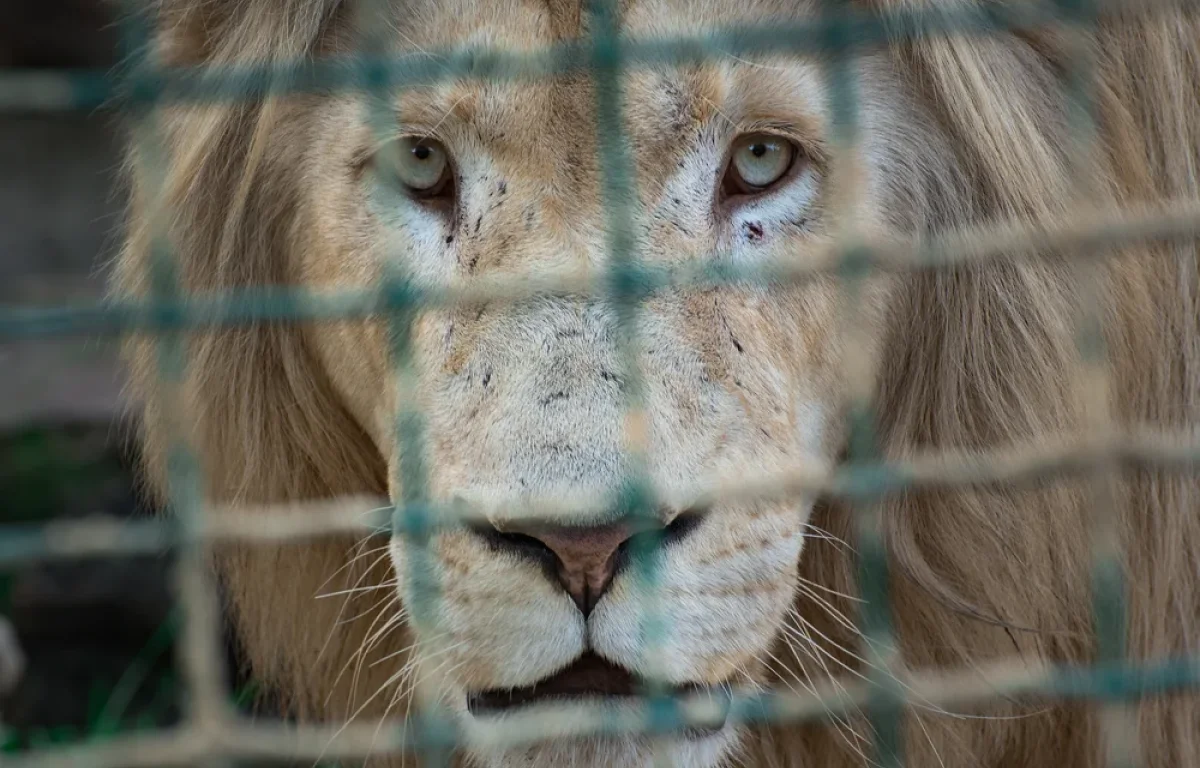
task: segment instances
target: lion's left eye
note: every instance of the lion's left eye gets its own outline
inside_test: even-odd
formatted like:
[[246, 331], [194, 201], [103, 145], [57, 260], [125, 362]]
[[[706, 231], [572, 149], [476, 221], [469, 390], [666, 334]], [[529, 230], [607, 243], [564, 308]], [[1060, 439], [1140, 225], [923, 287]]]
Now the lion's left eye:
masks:
[[439, 197], [447, 191], [452, 177], [452, 172], [449, 154], [443, 145], [431, 139], [419, 137], [405, 137], [399, 140], [394, 157], [395, 166], [394, 172], [398, 180], [416, 197], [425, 199]]
[[751, 195], [763, 193], [773, 187], [785, 177], [795, 161], [798, 151], [794, 144], [788, 140], [778, 136], [760, 133], [741, 136], [733, 144], [723, 184], [726, 193], [730, 195]]

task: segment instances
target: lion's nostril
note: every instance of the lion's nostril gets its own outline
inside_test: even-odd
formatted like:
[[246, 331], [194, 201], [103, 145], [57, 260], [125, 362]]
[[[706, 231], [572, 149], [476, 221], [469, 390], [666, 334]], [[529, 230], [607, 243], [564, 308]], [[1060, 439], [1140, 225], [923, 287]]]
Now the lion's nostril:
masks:
[[670, 544], [682, 540], [688, 536], [700, 526], [708, 512], [708, 508], [696, 507], [687, 509], [676, 516], [666, 528], [663, 537], [663, 544]]
[[555, 561], [555, 556], [553, 551], [537, 538], [516, 532], [503, 532], [485, 523], [473, 523], [468, 527], [487, 543], [493, 550], [532, 559], [544, 565], [553, 565]]

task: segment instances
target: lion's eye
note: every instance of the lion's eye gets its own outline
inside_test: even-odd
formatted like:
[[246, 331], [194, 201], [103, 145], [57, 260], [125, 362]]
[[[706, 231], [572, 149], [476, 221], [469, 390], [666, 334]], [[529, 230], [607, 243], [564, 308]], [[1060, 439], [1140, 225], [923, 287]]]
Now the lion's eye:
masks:
[[765, 192], [785, 177], [799, 153], [793, 142], [778, 136], [760, 133], [741, 136], [734, 142], [723, 185], [727, 195], [751, 195]]
[[395, 160], [395, 172], [398, 179], [411, 193], [418, 197], [425, 198], [437, 197], [446, 191], [451, 177], [451, 165], [449, 155], [444, 146], [434, 140], [420, 137], [406, 137], [399, 140]]

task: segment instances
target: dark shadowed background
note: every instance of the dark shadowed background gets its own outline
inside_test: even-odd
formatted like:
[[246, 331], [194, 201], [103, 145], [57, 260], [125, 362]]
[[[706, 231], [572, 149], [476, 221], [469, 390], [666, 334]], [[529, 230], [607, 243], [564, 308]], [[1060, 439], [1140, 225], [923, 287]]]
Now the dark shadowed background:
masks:
[[[0, 743], [7, 752], [44, 744], [103, 738], [116, 731], [165, 725], [177, 717], [179, 698], [173, 666], [169, 556], [84, 560], [10, 569], [0, 566], [0, 613], [14, 626], [28, 663], [19, 684], [0, 700]], [[113, 339], [82, 336], [55, 340], [0, 340], [0, 525], [34, 524], [53, 518], [101, 514], [121, 516], [144, 514], [135, 491], [127, 425], [121, 417], [120, 380]], [[52, 305], [97, 301], [103, 296], [106, 266], [118, 240], [122, 198], [117, 179], [120, 123], [109, 110], [68, 113], [0, 112], [0, 305]], [[111, 67], [117, 62], [117, 31], [108, 4], [97, 0], [6, 0], [0, 3], [0, 75], [14, 70]]]

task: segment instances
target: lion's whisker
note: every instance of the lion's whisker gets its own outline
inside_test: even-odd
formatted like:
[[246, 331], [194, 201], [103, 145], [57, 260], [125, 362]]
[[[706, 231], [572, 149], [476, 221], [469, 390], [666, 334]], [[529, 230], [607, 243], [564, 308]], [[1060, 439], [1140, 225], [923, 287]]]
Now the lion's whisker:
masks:
[[816, 589], [835, 597], [839, 597], [853, 602], [862, 603], [866, 601], [860, 597], [836, 590], [832, 588], [809, 579], [803, 576], [797, 576], [800, 583], [808, 587]]
[[[850, 672], [857, 674], [857, 672], [838, 660], [824, 648], [819, 645], [806, 630], [800, 627], [789, 627], [786, 620], [783, 627], [785, 631], [784, 642], [794, 651], [799, 650], [815, 662], [819, 664], [826, 677], [840, 694], [848, 696], [848, 692], [837, 677], [832, 672], [824, 659], [815, 654], [819, 653], [842, 666]], [[792, 642], [793, 638], [799, 645]], [[797, 614], [796, 618], [800, 618]], [[860, 708], [856, 707], [861, 712]]]
[[[953, 712], [936, 705], [922, 695], [909, 700], [910, 705], [930, 712], [958, 719], [975, 720], [994, 720], [998, 721], [1023, 719], [1040, 715], [1048, 712], [1050, 708], [1044, 708], [1028, 713], [1009, 715], [975, 715]], [[792, 609], [789, 613], [818, 635], [837, 649], [872, 668], [882, 671], [878, 666], [830, 638]], [[813, 647], [850, 673], [868, 683], [872, 683], [869, 677], [849, 666], [815, 641]], [[917, 694], [916, 690], [908, 683], [890, 674], [888, 675], [911, 694]], [[784, 630], [795, 630], [800, 628], [788, 627], [785, 621]]]
[[[870, 739], [858, 731], [851, 721], [851, 715], [847, 713], [839, 715], [830, 711], [830, 722], [843, 741], [859, 758], [869, 765], [879, 765], [873, 760], [865, 753], [864, 746]], [[830, 678], [836, 696], [845, 703], [847, 694], [845, 688], [837, 680]], [[805, 686], [814, 696], [819, 696], [806, 666], [800, 663], [799, 668], [811, 685]], [[804, 651], [803, 647], [798, 649], [791, 641], [785, 639], [785, 642], [795, 654], [796, 650]], [[854, 706], [861, 719], [862, 713], [861, 708]], [[794, 677], [796, 673], [790, 672]]]
[[368, 550], [362, 550], [366, 545], [372, 541], [373, 536], [365, 536], [349, 548], [349, 553], [354, 553], [323, 582], [318, 588], [318, 592], [324, 589], [335, 578], [342, 573], [353, 566], [362, 558], [378, 552], [384, 551], [388, 548], [387, 544], [372, 548]]
[[[351, 690], [356, 692], [358, 683], [361, 677], [364, 663], [369, 653], [373, 650], [394, 630], [402, 626], [408, 614], [406, 606], [401, 605], [399, 610], [389, 616], [383, 624], [369, 634], [355, 655], [357, 659], [352, 679]], [[411, 644], [405, 651], [415, 647], [419, 641]]]
[[833, 542], [848, 551], [856, 553], [858, 551], [849, 542], [827, 530], [809, 522], [802, 523], [802, 528], [813, 533], [804, 533], [805, 537]]
[[353, 587], [332, 592], [321, 593], [316, 595], [314, 599], [326, 599], [332, 597], [355, 595], [387, 588], [394, 588], [399, 583], [395, 580], [389, 580], [374, 585], [363, 587]]
[[386, 604], [400, 601], [398, 597], [393, 592], [385, 595], [364, 610], [352, 616], [336, 621], [334, 626], [350, 625], [361, 619], [378, 611]]
[[854, 622], [828, 600], [810, 590], [804, 583], [799, 585], [799, 591], [801, 595], [809, 599], [824, 610], [837, 623], [857, 636], [861, 637], [861, 632]]
[[403, 669], [385, 680], [369, 698], [361, 704], [341, 726], [330, 737], [325, 747], [317, 758], [316, 762], [318, 763], [323, 759], [324, 755], [328, 748], [380, 694], [403, 676], [404, 670]]
[[[317, 656], [317, 662], [323, 658], [338, 629], [343, 623], [343, 619], [349, 600], [346, 600], [340, 608], [336, 617]], [[353, 583], [355, 587], [372, 572], [386, 554], [385, 553], [368, 567]], [[359, 560], [366, 553], [361, 553], [336, 571], [335, 575]], [[324, 589], [335, 576], [331, 575], [318, 590]], [[364, 538], [356, 547], [360, 548], [365, 545], [369, 538]], [[381, 548], [376, 548], [370, 552], [377, 552]]]
[[356, 692], [359, 673], [363, 657], [374, 646], [373, 639], [376, 635], [375, 628], [382, 620], [384, 627], [392, 626], [394, 622], [399, 622], [406, 613], [406, 608], [400, 603], [398, 594], [392, 593], [388, 605], [396, 604], [400, 607], [393, 613], [389, 613], [387, 608], [380, 610], [367, 629], [367, 636], [363, 643], [352, 653], [338, 673], [331, 687], [334, 691], [350, 666], [354, 664], [355, 670], [348, 694], [350, 698], [346, 705], [350, 706]]
[[914, 710], [912, 714], [917, 723], [929, 744], [936, 760], [941, 768], [946, 768], [945, 762], [942, 758], [932, 737], [920, 715]]
[[[850, 736], [855, 739], [865, 741], [865, 737], [860, 734], [841, 716], [827, 709], [831, 723], [849, 748], [865, 760], [870, 760], [860, 746], [854, 743]], [[821, 698], [810, 678], [805, 682], [791, 669], [768, 650], [766, 654], [778, 665], [781, 673], [789, 676], [799, 685], [823, 703]], [[794, 693], [798, 693], [795, 687], [785, 679], [781, 681]], [[807, 678], [808, 674], [801, 665], [802, 670]]]

